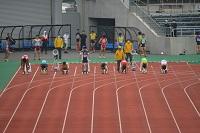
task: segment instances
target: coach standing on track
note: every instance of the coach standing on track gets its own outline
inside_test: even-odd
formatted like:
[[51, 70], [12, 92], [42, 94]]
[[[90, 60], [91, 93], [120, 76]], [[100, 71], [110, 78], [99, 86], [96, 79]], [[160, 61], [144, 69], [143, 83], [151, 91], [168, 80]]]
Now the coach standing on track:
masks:
[[122, 46], [118, 46], [118, 48], [116, 52], [115, 53], [115, 59], [117, 62], [117, 71], [120, 72], [120, 64], [122, 60], [123, 60], [125, 56], [124, 57], [124, 53], [122, 49]]
[[60, 60], [61, 58], [61, 54], [62, 50], [61, 52], [64, 42], [60, 35], [59, 35], [55, 38], [54, 45], [57, 50], [58, 50], [59, 58]]

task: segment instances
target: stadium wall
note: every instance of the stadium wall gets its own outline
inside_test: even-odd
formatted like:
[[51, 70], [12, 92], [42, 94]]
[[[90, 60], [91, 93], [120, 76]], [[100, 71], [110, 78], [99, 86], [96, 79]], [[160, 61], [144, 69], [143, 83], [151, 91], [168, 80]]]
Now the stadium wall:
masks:
[[51, 24], [51, 0], [1, 0], [0, 9], [0, 24], [1, 26], [8, 25], [26, 25], [35, 24], [33, 25], [40, 24]]

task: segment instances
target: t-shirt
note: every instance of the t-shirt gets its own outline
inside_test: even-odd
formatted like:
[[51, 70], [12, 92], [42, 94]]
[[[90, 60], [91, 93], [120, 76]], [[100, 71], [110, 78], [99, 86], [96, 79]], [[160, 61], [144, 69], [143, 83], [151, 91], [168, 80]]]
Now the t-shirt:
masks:
[[142, 58], [141, 61], [143, 63], [147, 63], [148, 62], [146, 58]]
[[161, 60], [161, 65], [167, 65], [167, 61], [165, 60]]
[[90, 33], [90, 38], [91, 40], [95, 40], [96, 38], [96, 33]]
[[89, 52], [87, 49], [85, 50], [81, 50], [82, 60], [88, 60]]

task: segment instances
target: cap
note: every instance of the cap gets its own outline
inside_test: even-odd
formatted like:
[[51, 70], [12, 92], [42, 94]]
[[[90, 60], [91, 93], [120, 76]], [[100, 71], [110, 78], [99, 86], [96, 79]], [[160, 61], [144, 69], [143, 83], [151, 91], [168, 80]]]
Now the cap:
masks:
[[42, 64], [46, 64], [48, 62], [46, 60], [42, 60]]
[[143, 63], [147, 63], [147, 59], [143, 57], [141, 60]]

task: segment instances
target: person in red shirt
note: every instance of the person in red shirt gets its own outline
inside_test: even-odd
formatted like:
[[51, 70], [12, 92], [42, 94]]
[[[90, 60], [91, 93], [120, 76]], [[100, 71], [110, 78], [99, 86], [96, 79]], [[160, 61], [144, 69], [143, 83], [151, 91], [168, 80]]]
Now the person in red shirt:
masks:
[[121, 68], [120, 66], [121, 70], [122, 73], [127, 73], [128, 67], [128, 62], [126, 60], [122, 60], [120, 64]]
[[[99, 41], [100, 47], [100, 59], [101, 57], [105, 58], [105, 54], [107, 42], [107, 39], [105, 34], [103, 34]], [[102, 55], [103, 55], [103, 56], [102, 57]]]
[[29, 58], [28, 55], [23, 55], [21, 58], [21, 67], [23, 74], [27, 74], [31, 72], [31, 67], [29, 62]]

